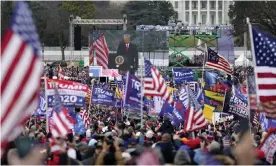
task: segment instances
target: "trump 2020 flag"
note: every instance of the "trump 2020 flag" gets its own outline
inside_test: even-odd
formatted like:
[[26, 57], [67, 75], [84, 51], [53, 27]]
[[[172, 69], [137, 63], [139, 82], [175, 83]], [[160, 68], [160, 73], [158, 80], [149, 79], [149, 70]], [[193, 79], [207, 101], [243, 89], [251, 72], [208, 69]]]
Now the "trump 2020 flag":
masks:
[[101, 104], [110, 106], [114, 106], [115, 102], [116, 102], [114, 98], [114, 93], [115, 95], [114, 91], [105, 89], [104, 87], [100, 86], [94, 86], [93, 89], [92, 94], [92, 98], [91, 100], [93, 104]]
[[129, 73], [127, 74], [126, 85], [126, 89], [124, 101], [124, 107], [127, 106], [129, 106], [134, 109], [138, 109], [139, 110], [141, 106], [141, 97], [142, 93], [141, 88], [141, 82], [137, 77], [132, 75]]
[[62, 104], [66, 107], [85, 107], [85, 98], [87, 94], [88, 90], [88, 86], [87, 85], [76, 82], [64, 80], [55, 80], [47, 79], [46, 82], [46, 88], [47, 88], [45, 92], [47, 96], [46, 98], [48, 102], [48, 107], [53, 107], [54, 105], [54, 101], [55, 85], [57, 85], [57, 89], [60, 95]]

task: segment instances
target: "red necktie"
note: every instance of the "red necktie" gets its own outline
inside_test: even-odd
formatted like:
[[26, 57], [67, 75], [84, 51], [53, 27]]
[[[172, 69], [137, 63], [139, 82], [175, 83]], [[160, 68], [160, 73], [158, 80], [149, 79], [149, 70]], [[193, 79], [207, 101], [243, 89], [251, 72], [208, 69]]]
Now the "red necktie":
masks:
[[128, 51], [129, 46], [127, 44], [126, 47], [126, 51]]

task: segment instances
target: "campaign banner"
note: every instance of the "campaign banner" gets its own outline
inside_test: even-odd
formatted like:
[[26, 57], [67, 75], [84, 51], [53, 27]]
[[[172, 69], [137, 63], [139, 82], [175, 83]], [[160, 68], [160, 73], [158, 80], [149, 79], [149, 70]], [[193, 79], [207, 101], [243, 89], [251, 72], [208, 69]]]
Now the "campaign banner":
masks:
[[173, 68], [172, 71], [174, 78], [175, 83], [179, 83], [186, 82], [194, 81], [194, 73], [191, 69], [177, 68]]
[[162, 107], [162, 109], [159, 115], [160, 116], [166, 116], [172, 121], [174, 126], [177, 127], [184, 122], [186, 114], [186, 111], [183, 105], [180, 101], [176, 101], [174, 106], [172, 106], [167, 102], [164, 103]]
[[93, 89], [92, 94], [92, 98], [91, 102], [94, 104], [101, 104], [110, 106], [114, 106], [115, 102], [116, 102], [114, 98], [115, 93], [113, 92], [115, 91], [104, 89], [103, 87], [99, 86], [94, 86]]
[[54, 105], [55, 88], [57, 89], [61, 99], [62, 104], [66, 107], [85, 107], [85, 98], [88, 92], [88, 88], [89, 89], [87, 85], [76, 82], [64, 80], [57, 80], [47, 79], [46, 82], [46, 89], [47, 87], [46, 94], [46, 98], [48, 102], [48, 107], [53, 107]]
[[248, 119], [249, 110], [247, 102], [238, 97], [234, 95], [230, 98], [229, 107], [228, 113], [230, 113], [234, 115], [238, 116], [245, 119]]
[[132, 75], [128, 73], [126, 81], [126, 88], [124, 102], [124, 107], [126, 106], [130, 106], [135, 109], [140, 109], [141, 107], [141, 82], [137, 77]]
[[38, 105], [33, 115], [35, 116], [39, 116], [47, 114], [46, 113], [46, 104], [45, 95], [44, 93], [40, 93], [39, 99], [38, 101]]

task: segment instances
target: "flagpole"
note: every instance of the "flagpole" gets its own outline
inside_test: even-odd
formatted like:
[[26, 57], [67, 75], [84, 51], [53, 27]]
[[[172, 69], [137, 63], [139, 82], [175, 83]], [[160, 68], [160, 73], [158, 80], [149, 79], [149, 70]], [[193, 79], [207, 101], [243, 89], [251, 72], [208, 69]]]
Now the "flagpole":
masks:
[[202, 72], [202, 76], [201, 81], [202, 79], [201, 85], [201, 89], [203, 89], [204, 73], [205, 69], [205, 59], [206, 61], [205, 57], [206, 59], [206, 54], [208, 54], [207, 45], [205, 42], [205, 51], [203, 55], [204, 55], [203, 61]]
[[92, 79], [91, 87], [91, 91], [89, 105], [89, 111], [91, 108], [91, 103], [92, 99], [93, 95], [92, 97], [93, 93], [94, 81], [96, 80]]
[[49, 124], [48, 109], [48, 105], [47, 90], [47, 82], [46, 75], [44, 75], [44, 87], [45, 85], [44, 90], [45, 94], [46, 106], [46, 132], [49, 133]]
[[[251, 45], [251, 54], [254, 65], [255, 63], [256, 65], [255, 60], [255, 53], [254, 46], [253, 37], [252, 30], [252, 26], [250, 22], [250, 20], [247, 16], [246, 21], [248, 25], [248, 29], [250, 37]], [[249, 108], [248, 112], [248, 116], [249, 130], [251, 134], [250, 119], [251, 117], [250, 112], [251, 114], [250, 109], [250, 98], [249, 89], [248, 84], [249, 86], [248, 77], [248, 73], [246, 70], [246, 79], [247, 85], [246, 89], [247, 87], [248, 101], [248, 108]], [[256, 85], [257, 105], [259, 102], [257, 92], [258, 87]], [[255, 74], [255, 81], [256, 79], [256, 72], [254, 72]]]
[[[225, 100], [227, 91], [224, 92], [224, 97], [223, 104], [222, 111], [220, 111], [220, 117], [219, 115], [220, 119], [225, 105]], [[232, 88], [233, 88], [233, 87], [232, 86]]]
[[140, 110], [140, 114], [141, 118], [140, 116], [141, 120], [141, 129], [143, 126], [143, 115], [144, 117], [143, 112], [143, 98], [144, 94], [143, 79], [143, 66], [144, 58], [142, 54], [141, 56], [141, 69], [140, 67], [141, 71], [141, 76], [140, 74], [141, 78], [140, 76], [141, 86], [141, 100], [140, 104], [141, 103]]

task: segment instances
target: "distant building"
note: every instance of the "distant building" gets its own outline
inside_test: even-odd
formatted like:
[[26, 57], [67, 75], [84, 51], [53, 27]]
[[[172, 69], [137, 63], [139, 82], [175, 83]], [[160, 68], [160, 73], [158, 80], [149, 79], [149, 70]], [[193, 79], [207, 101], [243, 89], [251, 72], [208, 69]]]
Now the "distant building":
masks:
[[170, 0], [173, 5], [174, 9], [178, 13], [177, 20], [181, 20], [183, 23], [185, 22], [189, 24], [190, 26], [194, 25], [198, 25], [200, 23], [203, 25], [221, 25], [228, 24], [230, 23], [228, 14], [229, 8], [229, 7], [233, 2], [233, 0], [180, 0], [176, 1], [174, 0]]

